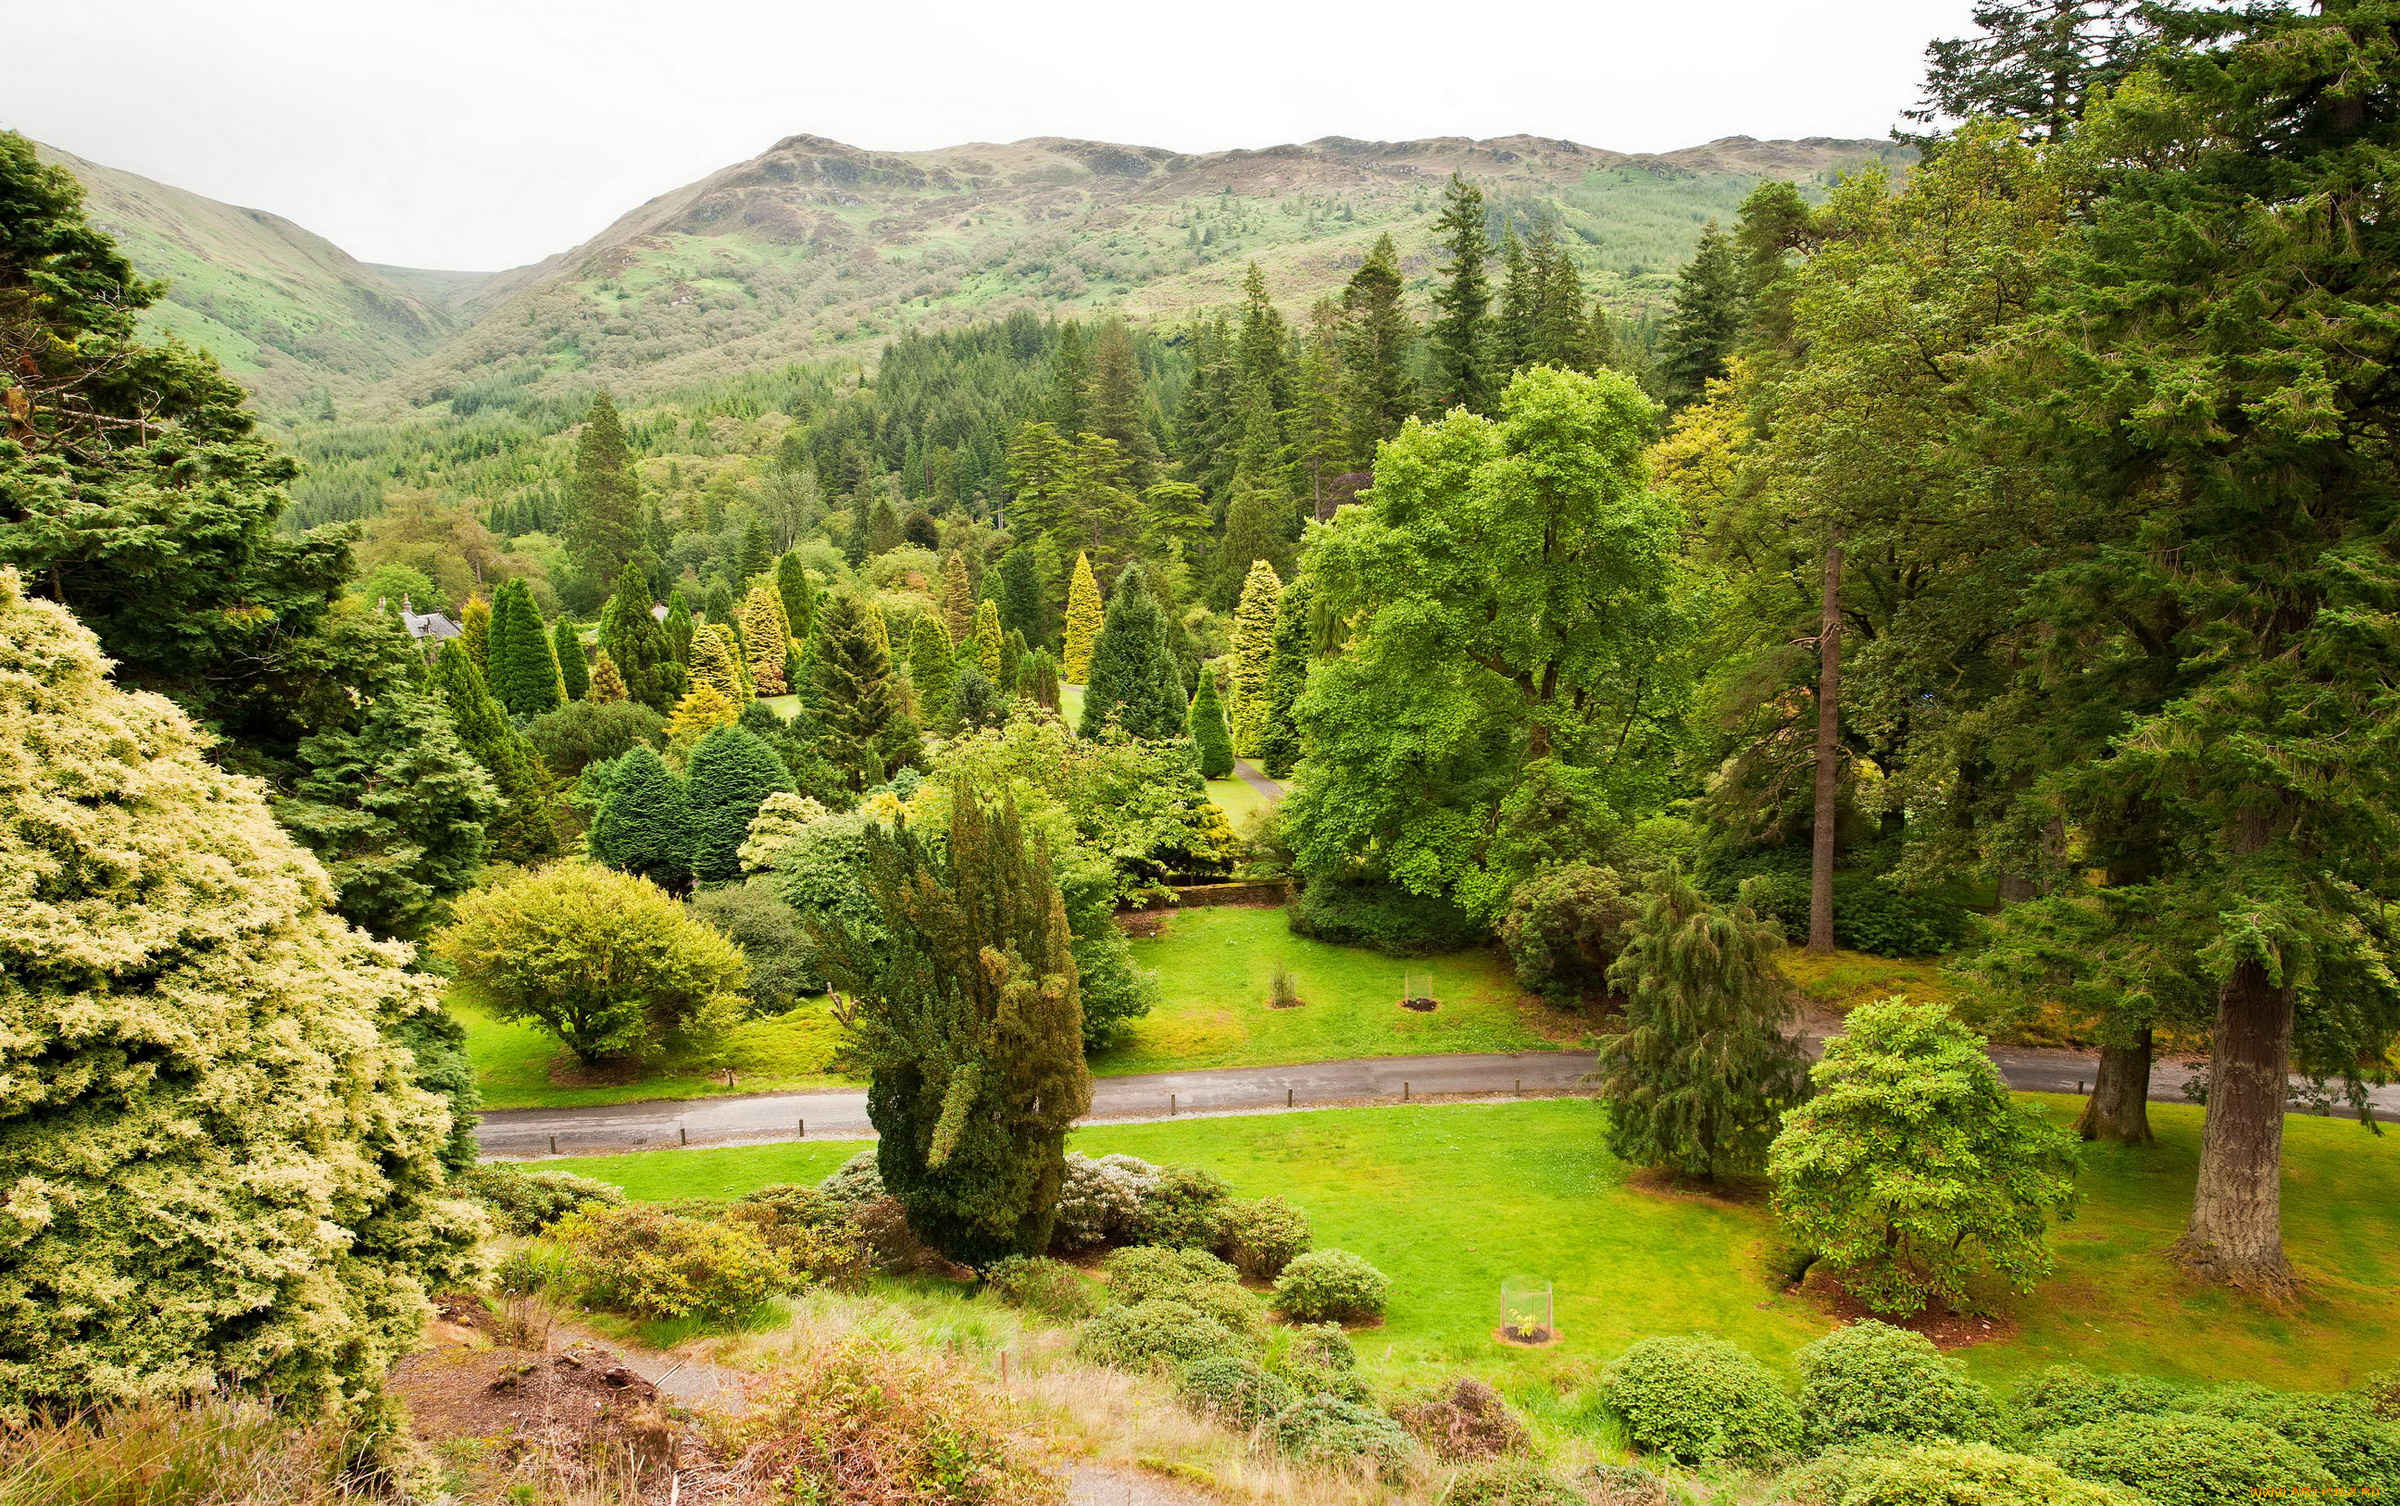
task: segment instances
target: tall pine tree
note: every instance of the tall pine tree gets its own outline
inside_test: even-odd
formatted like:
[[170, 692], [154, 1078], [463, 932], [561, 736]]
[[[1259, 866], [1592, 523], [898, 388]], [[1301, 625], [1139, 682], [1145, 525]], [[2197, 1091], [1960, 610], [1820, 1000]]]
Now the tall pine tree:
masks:
[[614, 664], [630, 698], [663, 714], [671, 710], [684, 689], [684, 672], [671, 653], [666, 631], [652, 613], [653, 602], [647, 578], [636, 565], [626, 564], [617, 575], [614, 592], [603, 608], [599, 631], [600, 646]]
[[1493, 377], [1493, 338], [1489, 313], [1491, 290], [1486, 267], [1490, 246], [1483, 192], [1454, 172], [1444, 191], [1443, 211], [1434, 228], [1447, 253], [1446, 283], [1433, 294], [1437, 315], [1430, 328], [1432, 399], [1439, 409], [1462, 408], [1478, 413], [1488, 413], [1496, 401], [1497, 385]]
[[1413, 371], [1415, 328], [1402, 303], [1403, 281], [1396, 247], [1388, 233], [1379, 237], [1342, 292], [1341, 374], [1343, 411], [1349, 464], [1355, 471], [1371, 468], [1376, 444], [1397, 434], [1404, 421], [1418, 410], [1418, 396]]
[[567, 542], [579, 572], [597, 591], [645, 552], [645, 517], [619, 415], [606, 389], [594, 395], [579, 433], [567, 497]]
[[1131, 566], [1122, 574], [1110, 599], [1103, 626], [1094, 643], [1079, 732], [1086, 738], [1096, 737], [1113, 722], [1135, 738], [1172, 740], [1183, 731], [1186, 708], [1181, 679], [1169, 641], [1167, 620], [1141, 569]]
[[822, 750], [852, 791], [863, 791], [920, 762], [921, 735], [902, 698], [876, 608], [849, 594], [837, 594], [823, 611], [815, 665], [815, 693], [811, 706], [823, 724]]
[[1679, 408], [1697, 400], [1708, 382], [1726, 376], [1727, 364], [1745, 325], [1742, 269], [1731, 241], [1713, 219], [1706, 225], [1692, 259], [1682, 269], [1661, 343], [1660, 376], [1670, 408]]

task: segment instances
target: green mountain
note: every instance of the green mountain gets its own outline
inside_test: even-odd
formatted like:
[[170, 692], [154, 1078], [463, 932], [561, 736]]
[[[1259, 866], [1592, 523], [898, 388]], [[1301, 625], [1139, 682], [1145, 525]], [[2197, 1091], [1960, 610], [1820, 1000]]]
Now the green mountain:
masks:
[[573, 251], [480, 282], [454, 304], [476, 321], [402, 382], [413, 403], [508, 389], [556, 390], [604, 381], [630, 391], [660, 390], [919, 328], [942, 328], [1023, 308], [1052, 313], [1119, 308], [1138, 319], [1171, 320], [1233, 300], [1244, 266], [1260, 261], [1278, 298], [1297, 310], [1339, 285], [1381, 232], [1395, 235], [1409, 276], [1422, 285], [1433, 273], [1430, 228], [1440, 184], [1455, 170], [1481, 183], [1497, 214], [1523, 227], [1545, 211], [1561, 216], [1581, 264], [1603, 296], [1631, 311], [1659, 303], [1707, 219], [1729, 220], [1746, 192], [1769, 176], [1820, 188], [1841, 173], [1907, 160], [1907, 150], [1888, 141], [1728, 139], [1668, 154], [1636, 156], [1534, 137], [1375, 142], [1328, 138], [1302, 145], [1202, 154], [1053, 138], [910, 153], [871, 152], [813, 136], [792, 136], [753, 158], [643, 204]]
[[153, 333], [172, 333], [211, 351], [271, 409], [290, 408], [316, 397], [352, 393], [401, 370], [461, 328], [434, 293], [444, 279], [481, 280], [481, 274], [423, 273], [364, 265], [324, 239], [275, 214], [226, 204], [39, 144], [41, 158], [70, 169], [84, 185], [92, 219], [117, 238], [141, 272], [168, 282], [167, 294], [144, 319]]

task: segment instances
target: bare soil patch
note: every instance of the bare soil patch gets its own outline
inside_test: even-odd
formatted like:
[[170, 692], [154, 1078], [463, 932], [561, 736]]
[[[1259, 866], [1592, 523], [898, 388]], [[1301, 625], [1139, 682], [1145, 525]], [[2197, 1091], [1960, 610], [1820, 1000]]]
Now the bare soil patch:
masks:
[[1847, 1290], [1837, 1278], [1820, 1266], [1813, 1269], [1797, 1289], [1828, 1315], [1846, 1324], [1873, 1319], [1926, 1336], [1942, 1351], [1948, 1352], [2013, 1337], [2019, 1328], [2015, 1321], [2002, 1315], [1958, 1311], [1943, 1304], [1932, 1305], [1918, 1314], [1898, 1316], [1874, 1312]]

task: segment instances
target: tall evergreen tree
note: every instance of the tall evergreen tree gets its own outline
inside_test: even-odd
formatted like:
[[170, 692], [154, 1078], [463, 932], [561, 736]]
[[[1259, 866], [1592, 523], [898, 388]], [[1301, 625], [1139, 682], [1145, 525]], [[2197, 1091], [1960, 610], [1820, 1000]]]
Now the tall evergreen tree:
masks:
[[2129, 75], [2158, 38], [2142, 0], [1978, 0], [1970, 15], [1980, 34], [1970, 38], [1937, 40], [1928, 45], [1924, 99], [1917, 108], [1903, 112], [1905, 118], [1927, 124], [1994, 116], [2018, 122], [2029, 140], [2063, 136], [2095, 95]]
[[480, 595], [470, 597], [461, 609], [459, 641], [478, 668], [488, 672], [492, 610], [491, 602]]
[[699, 623], [682, 588], [678, 586], [670, 591], [667, 604], [668, 610], [661, 623], [667, 652], [677, 664], [688, 666], [691, 660], [692, 642]]
[[588, 698], [596, 704], [606, 704], [629, 699], [629, 694], [622, 675], [606, 650], [601, 650], [594, 664]]
[[757, 811], [771, 793], [795, 789], [788, 768], [766, 741], [736, 723], [708, 733], [693, 746], [687, 762], [685, 782], [690, 811], [692, 876], [700, 884], [734, 883], [743, 876], [738, 854]]
[[1186, 732], [1194, 746], [1200, 773], [1204, 779], [1222, 779], [1232, 774], [1235, 764], [1235, 753], [1215, 673], [1204, 666], [1200, 676], [1200, 686], [1191, 703], [1186, 720]]
[[880, 555], [900, 546], [906, 541], [891, 497], [882, 496], [877, 498], [870, 512], [865, 542], [867, 555]]
[[1717, 909], [1682, 875], [1671, 872], [1654, 883], [1608, 980], [1626, 999], [1626, 1031], [1603, 1042], [1595, 1075], [1609, 1110], [1610, 1153], [1632, 1165], [1669, 1167], [1701, 1180], [1762, 1171], [1784, 1112], [1805, 1097], [1808, 1065], [1800, 1047], [1783, 1032], [1793, 1013], [1789, 990], [1772, 959], [1782, 945], [1781, 931], [1743, 908]]
[[1093, 648], [1104, 620], [1101, 598], [1088, 556], [1078, 553], [1071, 576], [1066, 617], [1063, 674], [1068, 683], [1082, 683], [1088, 678]]
[[1433, 294], [1437, 315], [1428, 331], [1432, 352], [1432, 400], [1440, 409], [1463, 407], [1472, 412], [1487, 413], [1494, 405], [1498, 384], [1494, 381], [1489, 280], [1486, 268], [1490, 247], [1482, 190], [1454, 173], [1444, 191], [1443, 211], [1434, 228], [1448, 255], [1445, 284]]
[[767, 574], [773, 566], [774, 557], [765, 527], [754, 518], [745, 526], [742, 550], [738, 561], [736, 578], [731, 584], [737, 595], [747, 591], [750, 583]]
[[623, 680], [629, 697], [663, 714], [671, 710], [683, 691], [684, 673], [672, 655], [665, 630], [652, 613], [653, 600], [647, 578], [638, 567], [628, 564], [619, 571], [612, 595], [603, 607], [598, 640]]
[[1003, 641], [996, 603], [986, 600], [978, 605], [971, 636], [976, 666], [990, 682], [997, 684], [1002, 669]]
[[506, 862], [531, 863], [555, 855], [560, 847], [539, 757], [510, 723], [506, 712], [490, 694], [482, 672], [456, 638], [443, 643], [433, 667], [432, 684], [444, 699], [460, 743], [488, 773], [502, 805], [488, 825], [493, 856]]
[[1250, 565], [1234, 615], [1229, 682], [1230, 719], [1236, 748], [1243, 756], [1258, 756], [1264, 735], [1267, 712], [1267, 683], [1273, 652], [1277, 609], [1284, 585], [1269, 561], [1259, 558]]
[[1732, 243], [1713, 219], [1705, 226], [1694, 255], [1681, 271], [1661, 345], [1660, 376], [1670, 408], [1678, 408], [1697, 400], [1708, 382], [1726, 376], [1728, 360], [1741, 334], [1745, 319], [1741, 268]]
[[645, 550], [645, 517], [619, 415], [607, 390], [595, 393], [577, 438], [567, 498], [567, 541], [578, 571], [596, 586], [613, 580]]
[[963, 783], [952, 792], [947, 840], [937, 848], [906, 828], [868, 827], [866, 872], [880, 936], [832, 924], [815, 928], [835, 984], [849, 999], [853, 1050], [869, 1069], [869, 1114], [878, 1132], [877, 1160], [884, 1187], [900, 1201], [912, 1230], [950, 1257], [980, 1266], [1006, 1254], [1038, 1254], [1048, 1247], [1063, 1175], [1065, 1133], [1090, 1104], [1092, 1082], [1083, 1058], [1080, 988], [1063, 901], [1044, 845], [1024, 830], [1012, 803], [989, 811]]
[[1172, 739], [1182, 733], [1186, 709], [1181, 677], [1169, 642], [1167, 620], [1141, 569], [1129, 566], [1112, 592], [1102, 629], [1095, 640], [1079, 730], [1085, 738], [1097, 737], [1112, 721], [1135, 738]]
[[738, 613], [739, 634], [753, 694], [761, 696], [780, 696], [786, 692], [785, 663], [792, 636], [778, 595], [762, 574], [761, 580], [744, 597]]
[[957, 675], [955, 647], [939, 614], [925, 614], [916, 618], [909, 642], [908, 667], [920, 719], [929, 726], [942, 727], [951, 721], [951, 701]]
[[496, 592], [491, 623], [489, 684], [493, 694], [512, 716], [529, 719], [555, 709], [561, 702], [560, 672], [544, 626], [528, 586], [521, 580], [504, 581]]
[[1593, 339], [1580, 275], [1560, 239], [1556, 219], [1547, 216], [1537, 225], [1528, 253], [1535, 301], [1528, 328], [1524, 364], [1587, 372], [1595, 369]]
[[1312, 647], [1308, 608], [1311, 592], [1305, 575], [1282, 590], [1277, 606], [1270, 664], [1266, 682], [1258, 755], [1261, 767], [1271, 779], [1289, 778], [1300, 762], [1301, 752], [1296, 709], [1305, 686]]
[[690, 884], [694, 835], [688, 788], [647, 743], [638, 743], [612, 765], [609, 787], [586, 838], [592, 858], [603, 865], [646, 878], [672, 893], [679, 893]]
[[996, 599], [1002, 624], [1006, 630], [1020, 634], [1028, 645], [1039, 645], [1049, 640], [1049, 618], [1044, 606], [1039, 566], [1032, 548], [1021, 543], [1010, 549], [1001, 561]]
[[567, 700], [583, 700], [590, 693], [591, 671], [580, 636], [572, 622], [562, 613], [553, 626], [553, 653], [559, 668], [561, 685]]
[[822, 721], [824, 755], [842, 774], [850, 790], [863, 791], [920, 762], [920, 732], [902, 699], [876, 609], [851, 594], [833, 596], [822, 614], [815, 668], [816, 693], [811, 706]]
[[1141, 366], [1130, 335], [1122, 318], [1112, 318], [1102, 325], [1092, 344], [1091, 398], [1087, 419], [1090, 432], [1114, 442], [1125, 463], [1128, 483], [1136, 492], [1147, 489], [1157, 478], [1160, 455], [1152, 428], [1150, 407]]
[[691, 689], [707, 688], [723, 698], [737, 710], [750, 696], [744, 681], [738, 643], [728, 628], [712, 623], [703, 626], [695, 633], [689, 679]]
[[1537, 267], [1512, 224], [1504, 226], [1500, 254], [1503, 271], [1498, 312], [1492, 327], [1492, 363], [1495, 380], [1503, 381], [1533, 361], [1534, 328], [1541, 297]]
[[1069, 319], [1060, 328], [1051, 363], [1051, 387], [1045, 420], [1070, 441], [1092, 430], [1091, 414], [1093, 375], [1091, 361], [1079, 323]]
[[813, 635], [817, 609], [816, 593], [805, 568], [795, 554], [786, 553], [776, 561], [776, 586], [792, 636], [804, 641]]
[[954, 644], [972, 635], [976, 603], [964, 552], [954, 550], [943, 564], [939, 608], [949, 640]]
[[1350, 468], [1361, 470], [1371, 467], [1376, 444], [1397, 434], [1403, 422], [1417, 411], [1418, 397], [1413, 371], [1415, 328], [1402, 303], [1403, 281], [1396, 247], [1388, 233], [1380, 236], [1342, 291], [1341, 379], [1344, 420]]

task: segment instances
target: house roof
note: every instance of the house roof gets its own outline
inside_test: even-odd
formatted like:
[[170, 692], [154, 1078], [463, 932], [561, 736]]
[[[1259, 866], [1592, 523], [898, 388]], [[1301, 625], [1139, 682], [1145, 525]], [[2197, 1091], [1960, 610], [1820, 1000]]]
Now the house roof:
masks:
[[438, 643], [458, 636], [463, 629], [441, 611], [419, 614], [407, 610], [405, 603], [399, 617], [402, 625], [413, 638]]

